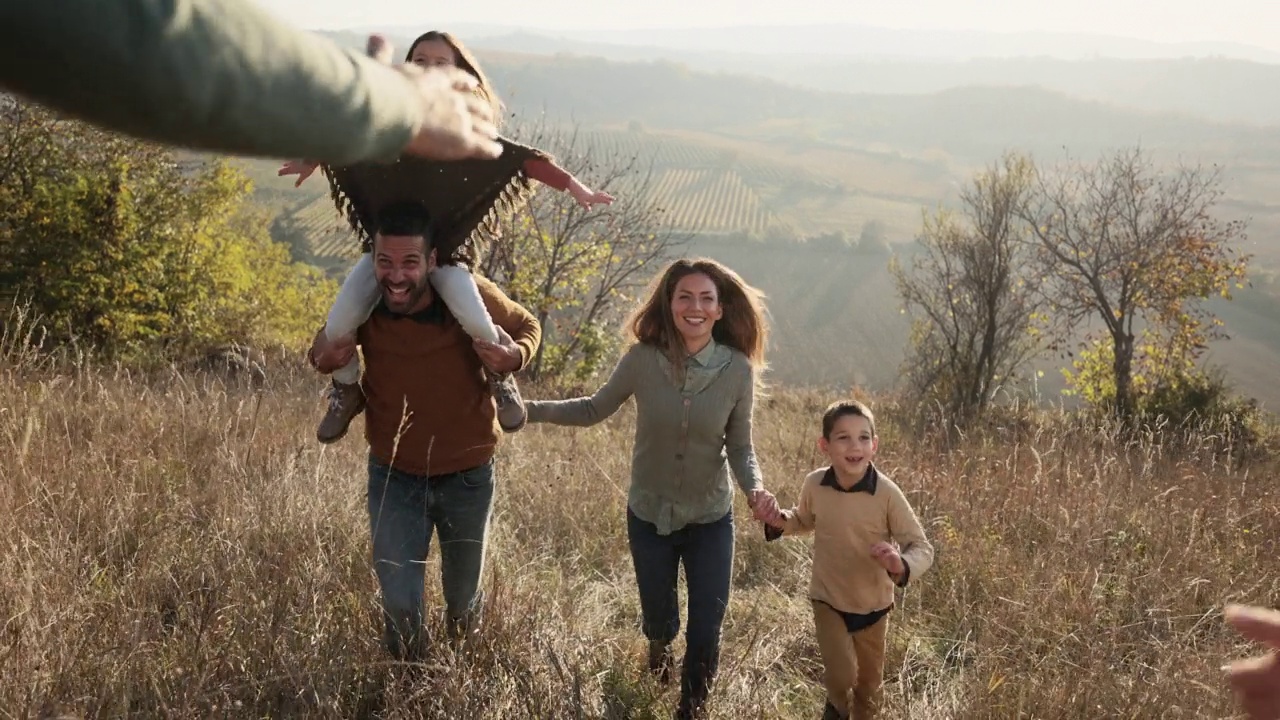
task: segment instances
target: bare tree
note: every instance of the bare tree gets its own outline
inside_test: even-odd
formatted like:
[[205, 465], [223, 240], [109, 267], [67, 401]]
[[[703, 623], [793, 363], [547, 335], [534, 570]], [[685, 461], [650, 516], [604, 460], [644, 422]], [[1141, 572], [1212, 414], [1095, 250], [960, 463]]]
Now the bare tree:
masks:
[[1010, 153], [997, 164], [977, 174], [960, 194], [960, 216], [943, 210], [925, 218], [919, 241], [920, 250], [905, 270], [895, 256], [889, 268], [907, 311], [914, 317], [912, 349], [907, 358], [906, 373], [910, 387], [922, 397], [940, 402], [954, 419], [963, 420], [983, 412], [998, 386], [1009, 381], [1043, 345], [1037, 331], [1043, 302], [1027, 281], [1029, 257], [1024, 237], [1027, 231], [1017, 213], [1031, 189], [1035, 170], [1029, 159]]
[[1056, 172], [1038, 175], [1035, 191], [1020, 210], [1035, 240], [1038, 283], [1067, 330], [1091, 319], [1103, 323], [1108, 341], [1100, 349], [1110, 352], [1114, 389], [1114, 410], [1122, 417], [1131, 417], [1135, 409], [1133, 382], [1137, 333], [1145, 327], [1164, 339], [1161, 344], [1195, 353], [1216, 332], [1216, 322], [1201, 302], [1214, 294], [1229, 298], [1231, 285], [1243, 279], [1249, 256], [1239, 254], [1231, 244], [1244, 239], [1244, 221], [1222, 222], [1213, 216], [1214, 206], [1222, 195], [1219, 169], [1180, 165], [1162, 173], [1142, 150], [1123, 149], [1090, 165], [1070, 162]]
[[612, 349], [616, 326], [633, 291], [648, 281], [659, 265], [679, 253], [689, 238], [669, 228], [656, 198], [654, 165], [645, 152], [630, 152], [620, 143], [589, 142], [574, 125], [557, 125], [541, 117], [506, 130], [507, 135], [554, 154], [558, 163], [594, 189], [608, 191], [617, 198], [612, 205], [583, 210], [570, 195], [541, 188], [530, 198], [527, 207], [502, 219], [499, 237], [492, 239], [477, 270], [507, 288], [514, 298], [533, 310], [544, 328], [544, 341], [529, 368], [530, 376], [589, 375]]

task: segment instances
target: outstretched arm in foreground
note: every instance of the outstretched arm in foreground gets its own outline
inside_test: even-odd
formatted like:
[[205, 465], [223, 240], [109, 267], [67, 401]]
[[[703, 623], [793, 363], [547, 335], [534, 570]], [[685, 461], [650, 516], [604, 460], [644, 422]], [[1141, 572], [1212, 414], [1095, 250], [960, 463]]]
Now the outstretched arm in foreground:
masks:
[[248, 0], [48, 0], [0, 3], [0, 87], [113, 131], [170, 145], [249, 156], [318, 158], [337, 164], [376, 159], [392, 159], [406, 152], [442, 159], [498, 156], [491, 111], [471, 93], [475, 81], [463, 72], [424, 71], [416, 66], [389, 68], [389, 48], [382, 39], [370, 40], [377, 59], [342, 49], [321, 36], [286, 26]]
[[1280, 716], [1280, 612], [1259, 607], [1232, 605], [1226, 608], [1225, 616], [1228, 622], [1245, 637], [1265, 645], [1270, 650], [1267, 654], [1232, 663], [1227, 669], [1230, 682], [1235, 691], [1240, 706], [1250, 720], [1277, 720]]

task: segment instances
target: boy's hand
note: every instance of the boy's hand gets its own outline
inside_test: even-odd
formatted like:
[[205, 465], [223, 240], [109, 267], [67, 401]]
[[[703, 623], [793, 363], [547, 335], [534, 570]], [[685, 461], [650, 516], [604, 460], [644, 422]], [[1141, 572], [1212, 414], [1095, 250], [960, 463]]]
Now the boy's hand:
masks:
[[897, 549], [887, 542], [879, 542], [871, 547], [871, 554], [884, 568], [889, 573], [896, 578], [900, 577], [905, 570], [905, 566]]
[[779, 530], [785, 530], [786, 522], [790, 513], [790, 510], [779, 510], [775, 518], [771, 520], [765, 520], [766, 524]]

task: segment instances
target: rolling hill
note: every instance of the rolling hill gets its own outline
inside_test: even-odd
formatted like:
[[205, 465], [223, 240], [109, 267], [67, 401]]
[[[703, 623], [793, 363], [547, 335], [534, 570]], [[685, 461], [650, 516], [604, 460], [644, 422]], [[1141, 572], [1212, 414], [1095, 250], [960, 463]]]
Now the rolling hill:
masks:
[[[1138, 141], [1160, 156], [1225, 163], [1227, 196], [1220, 207], [1226, 214], [1252, 217], [1250, 249], [1261, 268], [1280, 267], [1280, 206], [1274, 202], [1280, 183], [1280, 130], [1123, 108], [1036, 88], [961, 88], [925, 95], [854, 95], [788, 87], [766, 79], [703, 74], [671, 62], [620, 63], [487, 52], [481, 58], [512, 111], [511, 133], [518, 138], [531, 125], [576, 127], [572, 146], [547, 148], [568, 162], [588, 158], [597, 166], [628, 157], [652, 163], [652, 188], [675, 228], [698, 234], [689, 251], [722, 259], [768, 293], [774, 320], [773, 379], [790, 384], [860, 384], [879, 389], [895, 384], [908, 330], [885, 269], [886, 257], [781, 241], [839, 231], [855, 237], [866, 222], [877, 221], [894, 244], [909, 241], [918, 229], [921, 209], [949, 203], [968, 174], [1007, 148], [1023, 148], [1052, 163], [1066, 145], [1075, 156]], [[1268, 286], [1242, 292], [1237, 302], [1221, 307], [1232, 341], [1215, 344], [1211, 360], [1223, 362], [1234, 383], [1274, 407], [1280, 398], [1265, 370], [1280, 360], [1280, 302]], [[357, 249], [315, 177], [300, 189], [274, 176], [277, 163], [246, 163], [270, 197], [283, 204], [276, 234], [295, 243], [301, 255], [341, 273]], [[1050, 399], [1061, 385], [1055, 364], [1048, 361], [1041, 389]], [[610, 190], [626, 193], [625, 183]]]
[[621, 62], [675, 61], [701, 72], [756, 76], [821, 91], [900, 95], [919, 95], [972, 86], [1034, 86], [1080, 99], [1098, 101], [1145, 112], [1171, 112], [1215, 121], [1280, 124], [1280, 98], [1262, 90], [1280, 81], [1280, 56], [1273, 53], [1237, 52], [1190, 47], [1166, 48], [1164, 52], [1134, 53], [1128, 59], [1115, 51], [1084, 54], [1053, 53], [1051, 47], [1028, 48], [1027, 52], [998, 57], [991, 49], [964, 57], [932, 57], [925, 54], [878, 56], [863, 47], [858, 53], [816, 50], [783, 54], [743, 50], [682, 49], [675, 46], [626, 44], [603, 37], [588, 39], [543, 32], [490, 29], [470, 43], [481, 51], [554, 56], [594, 57]]
[[[805, 61], [835, 58], [884, 61], [888, 60], [954, 62], [972, 59], [1017, 59], [1035, 57], [1069, 60], [1112, 58], [1125, 61], [1182, 58], [1224, 57], [1262, 63], [1280, 63], [1280, 51], [1258, 45], [1226, 41], [1164, 42], [1097, 33], [1037, 31], [1005, 32], [1000, 31], [891, 27], [838, 22], [818, 24], [755, 25], [730, 24], [698, 27], [636, 27], [573, 30], [498, 23], [451, 24], [446, 28], [478, 47], [486, 47], [495, 40], [514, 36], [538, 39], [545, 43], [574, 44], [631, 53], [622, 59], [682, 58], [689, 56], [702, 58], [735, 57], [759, 65], [762, 56], [784, 64], [793, 59]], [[398, 26], [368, 26], [352, 29], [352, 33], [384, 32], [413, 37], [426, 28]]]
[[[676, 142], [717, 149], [739, 166], [775, 164], [820, 177], [832, 190], [827, 194], [803, 183], [770, 186], [738, 171], [768, 211], [802, 235], [842, 229], [853, 233], [866, 218], [882, 219], [909, 234], [918, 220], [918, 207], [950, 202], [960, 182], [1008, 148], [1031, 152], [1041, 163], [1052, 164], [1067, 156], [1088, 157], [1120, 146], [1139, 144], [1161, 158], [1216, 164], [1224, 168], [1224, 213], [1251, 218], [1251, 250], [1266, 265], [1280, 262], [1280, 127], [1220, 122], [1180, 114], [1141, 111], [1097, 101], [1085, 101], [1039, 87], [962, 87], [924, 95], [858, 94], [816, 91], [759, 78], [699, 72], [670, 61], [621, 63], [581, 57], [544, 56], [484, 50], [480, 59], [518, 121], [544, 117], [551, 123], [572, 123], [584, 129], [646, 128], [649, 153]], [[356, 45], [361, 35], [335, 34], [338, 41]], [[706, 169], [691, 158], [682, 169]]]
[[[944, 170], [868, 153], [847, 153], [857, 160], [842, 168], [808, 168], [805, 164], [746, 141], [705, 138], [695, 133], [663, 132], [608, 127], [576, 131], [571, 146], [548, 148], [560, 158], [582, 156], [598, 165], [623, 164], [633, 159], [651, 175], [646, 184], [673, 229], [692, 234], [783, 240], [841, 231], [856, 237], [866, 223], [876, 221], [893, 242], [909, 241], [918, 229], [920, 208], [946, 192], [950, 182]], [[277, 162], [241, 161], [255, 180], [264, 184], [268, 199], [279, 204], [292, 198], [292, 206], [280, 208], [277, 235], [297, 246], [301, 240], [307, 247], [303, 254], [324, 265], [342, 261], [350, 242], [329, 199], [323, 180], [315, 176], [296, 191], [290, 182], [274, 177]], [[616, 195], [625, 194], [635, 185], [624, 182], [608, 189]], [[888, 191], [874, 192], [874, 177], [885, 176]], [[590, 171], [583, 180], [593, 182]]]

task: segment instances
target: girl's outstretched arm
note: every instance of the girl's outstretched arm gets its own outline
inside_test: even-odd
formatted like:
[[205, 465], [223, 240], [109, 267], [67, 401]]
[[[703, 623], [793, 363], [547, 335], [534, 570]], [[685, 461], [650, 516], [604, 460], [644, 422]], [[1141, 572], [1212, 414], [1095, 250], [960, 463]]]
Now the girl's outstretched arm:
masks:
[[611, 204], [615, 198], [609, 194], [602, 191], [595, 191], [585, 185], [570, 173], [551, 160], [542, 158], [531, 158], [524, 163], [524, 169], [529, 177], [557, 190], [570, 193], [583, 208], [589, 209], [596, 204]]
[[311, 176], [320, 165], [319, 161], [305, 160], [291, 160], [284, 163], [277, 173], [280, 178], [289, 175], [297, 175], [298, 178], [295, 183], [295, 187], [298, 187]]
[[[561, 192], [569, 192], [583, 208], [589, 209], [596, 204], [611, 204], [615, 198], [606, 192], [593, 190], [581, 182], [577, 178], [550, 159], [532, 158], [524, 162], [524, 171], [533, 179]], [[299, 186], [313, 174], [321, 163], [311, 160], [292, 160], [284, 163], [278, 171], [278, 176], [283, 177], [296, 174], [295, 188]]]

